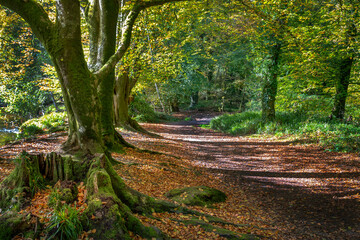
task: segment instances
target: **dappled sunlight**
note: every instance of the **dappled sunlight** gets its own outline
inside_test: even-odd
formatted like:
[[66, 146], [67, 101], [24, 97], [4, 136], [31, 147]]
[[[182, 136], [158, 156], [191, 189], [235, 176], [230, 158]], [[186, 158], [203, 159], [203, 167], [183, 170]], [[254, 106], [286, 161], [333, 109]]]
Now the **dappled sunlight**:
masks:
[[[341, 172], [358, 173], [360, 168], [359, 159], [355, 154], [343, 154], [325, 153], [322, 149], [312, 146], [291, 145], [287, 143], [260, 140], [247, 138], [223, 136], [218, 133], [213, 133], [213, 137], [206, 134], [199, 135], [203, 130], [195, 126], [173, 125], [161, 125], [161, 127], [149, 123], [145, 126], [154, 128], [166, 139], [172, 141], [176, 145], [178, 140], [183, 144], [187, 143], [184, 147], [188, 153], [199, 157], [194, 160], [196, 165], [212, 169], [238, 170], [240, 174], [245, 171], [247, 172], [246, 177], [250, 177], [260, 172], [281, 173], [314, 173], [308, 178], [315, 179], [318, 172], [320, 179], [322, 173], [337, 173]], [[318, 181], [310, 180], [305, 183], [306, 174], [300, 181], [298, 177], [290, 181], [288, 177], [276, 182], [282, 184], [307, 187], [316, 185]], [[359, 181], [353, 181], [353, 184], [360, 188]], [[330, 181], [326, 183], [322, 182], [320, 183], [330, 185], [334, 184]], [[272, 177], [267, 177], [267, 181], [272, 182]], [[169, 132], [166, 133], [165, 129]]]
[[[343, 238], [351, 240], [353, 236], [360, 237], [359, 218], [359, 212], [356, 206], [360, 206], [360, 158], [355, 154], [326, 152], [321, 148], [314, 145], [301, 145], [291, 141], [283, 140], [243, 137], [235, 137], [199, 127], [195, 120], [190, 121], [167, 124], [142, 124], [145, 128], [162, 136], [164, 139], [152, 139], [142, 135], [129, 139], [136, 145], [180, 157], [198, 167], [209, 170], [213, 174], [223, 180], [225, 184], [233, 184], [241, 186], [246, 195], [252, 198], [274, 217], [279, 229], [283, 230], [281, 239], [309, 239], [310, 233], [316, 232], [327, 239], [336, 239], [336, 236], [352, 236]], [[298, 236], [290, 238], [285, 236]]]

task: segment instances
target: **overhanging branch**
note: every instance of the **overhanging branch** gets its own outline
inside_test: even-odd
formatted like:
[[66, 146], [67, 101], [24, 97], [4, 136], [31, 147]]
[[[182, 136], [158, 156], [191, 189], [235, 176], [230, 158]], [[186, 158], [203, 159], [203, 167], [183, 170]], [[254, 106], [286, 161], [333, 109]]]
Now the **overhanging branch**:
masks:
[[0, 0], [0, 5], [6, 7], [20, 15], [30, 26], [35, 35], [39, 38], [42, 43], [43, 43], [47, 50], [52, 49], [51, 44], [53, 44], [53, 40], [52, 35], [54, 29], [54, 25], [50, 20], [48, 15], [41, 5], [34, 0]]
[[145, 2], [138, 0], [134, 5], [132, 9], [128, 14], [122, 29], [122, 35], [119, 46], [115, 54], [111, 57], [109, 59], [103, 66], [100, 70], [94, 73], [101, 82], [102, 77], [110, 73], [114, 69], [116, 65], [122, 58], [125, 54], [129, 46], [130, 46], [133, 27], [138, 16], [141, 11], [145, 9], [150, 7], [164, 5], [162, 4], [173, 2], [188, 1], [186, 0], [154, 0]]

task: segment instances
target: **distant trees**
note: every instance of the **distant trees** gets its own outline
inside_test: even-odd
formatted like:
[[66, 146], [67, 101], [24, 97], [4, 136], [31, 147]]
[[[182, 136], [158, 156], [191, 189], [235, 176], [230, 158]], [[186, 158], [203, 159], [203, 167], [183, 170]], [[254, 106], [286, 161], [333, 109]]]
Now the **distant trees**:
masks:
[[[334, 118], [343, 119], [346, 113], [346, 102], [350, 100], [352, 112], [356, 109], [357, 84], [358, 79], [353, 73], [357, 71], [359, 14], [359, 3], [350, 0], [342, 1], [285, 1], [281, 0], [261, 1], [235, 0], [226, 2], [206, 1], [195, 5], [184, 2], [175, 6], [158, 7], [154, 9], [148, 9], [140, 14], [133, 31], [134, 40], [125, 56], [111, 74], [111, 81], [101, 81], [98, 90], [102, 100], [102, 133], [109, 145], [114, 143], [113, 127], [110, 123], [111, 118], [118, 126], [135, 124], [128, 115], [125, 107], [130, 102], [131, 94], [141, 94], [151, 104], [163, 111], [172, 111], [181, 108], [203, 108], [209, 107], [213, 110], [232, 110], [261, 109], [264, 122], [275, 120], [275, 109], [295, 111], [318, 109]], [[88, 61], [89, 67], [92, 71], [99, 71], [111, 54], [106, 50], [94, 51], [102, 44], [110, 49], [122, 42], [119, 28], [124, 26], [127, 14], [125, 10], [118, 17], [117, 27], [108, 25], [105, 30], [93, 26], [93, 21], [97, 22], [99, 5], [88, 7], [86, 1], [81, 1], [81, 8], [86, 20], [81, 22], [83, 33], [83, 44], [85, 51], [90, 53]], [[115, 95], [111, 97], [106, 93], [108, 88], [114, 88]], [[119, 10], [128, 5], [127, 1], [120, 1]], [[109, 40], [105, 42], [96, 37], [99, 34]], [[49, 10], [52, 4], [44, 1]], [[51, 90], [46, 98], [51, 100]], [[56, 13], [52, 10], [53, 19]]]
[[[251, 13], [255, 23], [255, 34], [251, 35], [258, 41], [254, 44], [256, 56], [263, 56], [263, 65], [257, 71], [263, 80], [262, 95], [262, 113], [264, 121], [273, 120], [276, 105], [279, 109], [290, 110], [285, 107], [290, 107], [292, 111], [300, 111], [305, 110], [310, 111], [314, 109], [326, 111], [335, 118], [343, 119], [345, 114], [346, 101], [349, 95], [348, 90], [351, 83], [355, 83], [356, 77], [351, 75], [354, 71], [355, 62], [358, 56], [359, 45], [358, 43], [359, 3], [355, 1], [284, 1], [278, 0], [262, 2], [248, 1], [236, 1], [246, 11]], [[281, 79], [281, 95], [275, 90], [277, 85], [276, 77]], [[273, 104], [277, 95], [282, 100], [277, 104]], [[325, 98], [327, 103], [320, 103]], [[357, 89], [355, 84], [352, 89]], [[277, 60], [280, 55], [281, 61]], [[316, 101], [320, 101], [316, 106]]]
[[2, 20], [0, 27], [0, 84], [0, 98], [6, 105], [5, 112], [19, 116], [23, 119], [26, 119], [37, 116], [43, 112], [47, 106], [53, 104], [58, 96], [51, 89], [47, 88], [45, 79], [48, 79], [48, 68], [50, 60], [44, 49], [38, 39], [32, 34], [31, 30], [25, 22], [17, 15], [1, 7], [0, 10], [0, 17]]

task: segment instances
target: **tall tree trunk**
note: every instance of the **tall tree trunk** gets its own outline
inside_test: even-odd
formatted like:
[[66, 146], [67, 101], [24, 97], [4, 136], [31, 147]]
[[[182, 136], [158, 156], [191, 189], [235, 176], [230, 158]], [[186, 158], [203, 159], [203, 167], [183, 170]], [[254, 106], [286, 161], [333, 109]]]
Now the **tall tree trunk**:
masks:
[[129, 124], [130, 124], [130, 118], [128, 113], [129, 97], [130, 99], [131, 90], [134, 85], [131, 80], [128, 74], [128, 72], [123, 72], [117, 79], [116, 81], [114, 93], [114, 102], [115, 118], [114, 118], [116, 127], [117, 126], [123, 126]]
[[262, 99], [262, 121], [267, 122], [275, 120], [275, 103], [277, 92], [278, 80], [277, 82], [279, 60], [281, 49], [281, 44], [277, 41], [270, 49], [268, 57], [265, 61], [266, 61], [265, 66], [265, 75], [263, 81], [261, 101]]
[[[334, 102], [334, 107], [332, 113], [332, 117], [339, 119], [343, 119], [345, 115], [346, 107], [346, 101], [348, 94], [348, 89], [350, 82], [351, 72], [354, 61], [353, 57], [350, 53], [350, 55], [342, 57], [339, 61], [337, 78], [336, 87], [336, 92]], [[357, 36], [357, 29], [354, 21], [350, 21], [347, 26], [345, 34], [345, 45], [349, 50], [352, 44], [351, 43], [355, 41], [355, 37]]]
[[78, 1], [63, 0], [56, 3], [58, 11], [57, 19], [58, 29], [57, 35], [58, 39], [58, 49], [49, 49], [50, 54], [56, 67], [64, 94], [67, 110], [70, 114], [69, 120], [70, 130], [72, 145], [76, 144], [80, 148], [86, 153], [93, 153], [102, 151], [102, 141], [100, 137], [100, 125], [99, 127], [100, 114], [96, 90], [96, 81], [95, 77], [89, 70], [85, 61], [81, 40], [80, 21], [80, 9]]
[[115, 85], [114, 94], [114, 120], [115, 126], [122, 127], [129, 130], [136, 131], [148, 134], [148, 135], [157, 136], [149, 132], [142, 127], [133, 119], [129, 116], [128, 112], [128, 108], [130, 101], [131, 91], [135, 85], [138, 80], [129, 76], [128, 72], [129, 68], [127, 70], [123, 72], [117, 77]]
[[338, 67], [339, 68], [338, 72], [338, 76], [336, 84], [336, 92], [334, 102], [334, 107], [332, 112], [332, 116], [338, 119], [343, 119], [345, 115], [345, 111], [346, 101], [348, 94], [348, 87], [350, 83], [351, 70], [353, 65], [354, 61], [352, 57], [348, 57], [341, 60]]
[[[110, 57], [114, 55], [116, 46], [117, 20], [119, 9], [119, 2], [116, 0], [96, 0], [91, 7], [91, 14], [88, 19], [91, 24], [89, 25], [90, 39], [90, 51], [89, 66], [93, 71], [97, 71], [108, 61]], [[105, 145], [111, 148], [113, 146], [115, 138], [115, 130], [113, 122], [114, 116], [113, 96], [109, 93], [109, 89], [114, 89], [115, 83], [115, 71], [113, 70], [102, 76], [98, 88], [98, 92], [101, 108], [101, 125], [102, 137]]]

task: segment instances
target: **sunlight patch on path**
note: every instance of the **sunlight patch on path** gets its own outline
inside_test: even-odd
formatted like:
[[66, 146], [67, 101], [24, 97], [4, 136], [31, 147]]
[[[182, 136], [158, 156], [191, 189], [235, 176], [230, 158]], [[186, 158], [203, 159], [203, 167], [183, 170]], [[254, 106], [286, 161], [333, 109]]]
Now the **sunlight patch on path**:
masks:
[[217, 171], [230, 171], [237, 176], [257, 181], [265, 187], [279, 188], [300, 187], [312, 192], [330, 194], [334, 194], [334, 198], [341, 197], [346, 194], [354, 198], [359, 198], [360, 188], [360, 159], [353, 154], [333, 153], [325, 152], [321, 149], [311, 146], [292, 145], [291, 143], [272, 140], [257, 139], [242, 137], [234, 137], [188, 125], [178, 125], [171, 124], [167, 125], [156, 126], [157, 130], [161, 136], [170, 141], [186, 152], [193, 161], [195, 165]]

